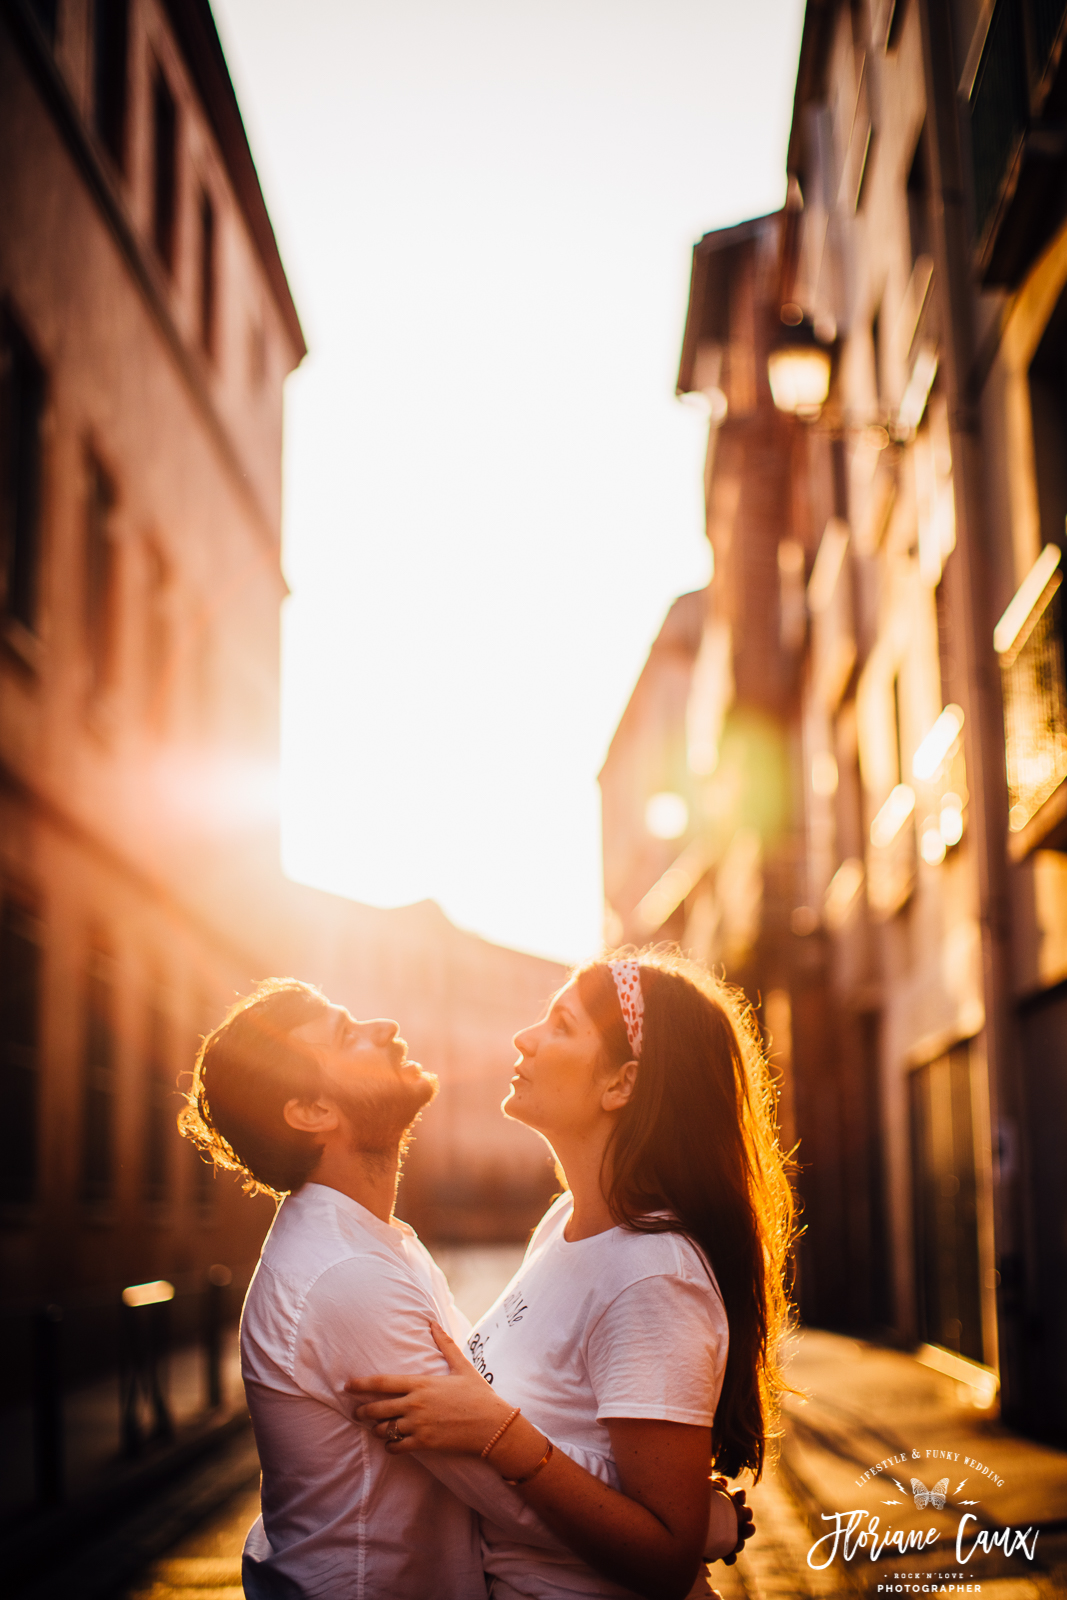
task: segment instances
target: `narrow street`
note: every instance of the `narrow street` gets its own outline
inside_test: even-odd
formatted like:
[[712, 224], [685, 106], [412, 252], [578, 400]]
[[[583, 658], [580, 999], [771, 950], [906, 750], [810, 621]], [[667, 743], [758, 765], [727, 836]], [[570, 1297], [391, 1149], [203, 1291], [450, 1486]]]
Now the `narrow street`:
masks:
[[192, 1535], [178, 1543], [168, 1555], [151, 1566], [134, 1588], [128, 1591], [129, 1600], [175, 1600], [186, 1595], [192, 1600], [242, 1600], [241, 1571], [241, 1552], [247, 1530], [259, 1512], [259, 1485], [253, 1485], [236, 1496]]
[[[723, 1600], [823, 1600], [827, 1597], [919, 1592], [976, 1592], [988, 1600], [1050, 1600], [1067, 1592], [1067, 1474], [1062, 1453], [1013, 1435], [999, 1424], [995, 1405], [980, 1405], [977, 1390], [910, 1355], [817, 1330], [803, 1330], [791, 1343], [787, 1373], [797, 1392], [787, 1397], [779, 1466], [748, 1492], [756, 1517], [757, 1535], [734, 1567], [716, 1564], [708, 1575]], [[115, 1595], [123, 1600], [240, 1600], [242, 1542], [259, 1509], [253, 1457], [248, 1451], [243, 1477], [230, 1462], [211, 1510], [194, 1526], [188, 1515], [171, 1544]], [[840, 1551], [822, 1569], [809, 1567], [807, 1554], [833, 1523], [821, 1520], [857, 1507], [880, 1519], [883, 1528], [933, 1524], [938, 1536], [921, 1555], [891, 1552], [875, 1563], [861, 1547], [848, 1562]], [[518, 1245], [440, 1247], [436, 1253], [461, 1308], [473, 1322], [482, 1315], [514, 1273], [523, 1253]], [[977, 1528], [1040, 1527], [1033, 1562], [980, 1552], [963, 1573], [956, 1570], [956, 1529], [969, 1507]], [[921, 1516], [899, 1495], [900, 1481], [919, 1475], [932, 1485], [941, 1469], [925, 1459], [961, 1464], [958, 1478], [970, 1478], [969, 1496]], [[210, 1470], [201, 1474], [198, 1503], [211, 1507]], [[872, 1471], [887, 1461], [907, 1463]], [[961, 1590], [937, 1587], [960, 1582]]]
[[[745, 1556], [732, 1568], [719, 1564], [710, 1570], [709, 1578], [724, 1600], [815, 1600], [853, 1592], [832, 1573], [812, 1573], [804, 1560], [811, 1539], [793, 1501], [778, 1475], [771, 1475], [749, 1495], [756, 1510], [758, 1533]], [[180, 1543], [164, 1558], [154, 1563], [137, 1585], [127, 1592], [126, 1600], [242, 1600], [240, 1550], [248, 1527], [258, 1513], [258, 1491], [252, 1488], [238, 1496], [194, 1534]]]
[[[979, 1406], [970, 1387], [909, 1355], [816, 1330], [805, 1330], [793, 1340], [787, 1372], [797, 1392], [786, 1399], [780, 1464], [749, 1492], [758, 1532], [736, 1565], [711, 1567], [708, 1578], [724, 1600], [824, 1600], [827, 1596], [930, 1591], [938, 1583], [971, 1583], [984, 1600], [1048, 1600], [1067, 1592], [1067, 1480], [1062, 1453], [1012, 1435], [999, 1424], [995, 1406]], [[233, 1476], [232, 1467], [221, 1503], [121, 1590], [121, 1600], [240, 1600], [242, 1540], [258, 1511], [258, 1487]], [[953, 1462], [980, 1461], [1000, 1480], [998, 1488], [969, 1488], [970, 1499], [927, 1511], [938, 1537], [922, 1555], [892, 1553], [874, 1563], [862, 1548], [847, 1563], [840, 1552], [822, 1569], [809, 1567], [807, 1554], [829, 1525], [821, 1519], [861, 1505], [884, 1526], [914, 1526], [917, 1517], [892, 1485], [916, 1472], [932, 1484], [938, 1472], [927, 1467], [926, 1455]], [[443, 1247], [436, 1252], [460, 1307], [473, 1322], [490, 1305], [519, 1265], [521, 1246]], [[955, 1533], [963, 1507], [972, 1507], [976, 1527], [1035, 1526], [1041, 1528], [1034, 1562], [980, 1553], [967, 1570], [955, 1576]], [[869, 1469], [891, 1458], [908, 1463], [872, 1473]]]
[[747, 1494], [755, 1513], [756, 1533], [743, 1556], [731, 1567], [718, 1564], [709, 1569], [709, 1580], [725, 1600], [823, 1600], [827, 1596], [848, 1595], [854, 1592], [842, 1578], [840, 1567], [831, 1567], [824, 1572], [812, 1571], [805, 1560], [812, 1538], [795, 1501], [779, 1472], [771, 1472]]
[[[1052, 1600], [1067, 1593], [1067, 1478], [1061, 1453], [1016, 1436], [1001, 1426], [992, 1407], [981, 1411], [964, 1385], [929, 1368], [914, 1357], [810, 1329], [799, 1336], [789, 1371], [800, 1393], [787, 1401], [780, 1466], [749, 1492], [758, 1534], [735, 1566], [714, 1565], [708, 1576], [723, 1600], [823, 1600], [827, 1597], [932, 1592], [981, 1594], [985, 1600]], [[124, 1600], [241, 1600], [240, 1553], [245, 1534], [258, 1511], [258, 1489], [247, 1481], [193, 1531], [184, 1535], [120, 1594]], [[836, 1511], [863, 1505], [887, 1527], [933, 1523], [938, 1538], [920, 1555], [889, 1554], [875, 1563], [862, 1548], [846, 1563], [839, 1554], [821, 1570], [810, 1566], [806, 1557]], [[929, 1485], [941, 1468], [925, 1464], [936, 1453], [964, 1477], [987, 1466], [991, 1488], [971, 1487], [969, 1497], [918, 1519], [890, 1486], [896, 1479], [921, 1475]], [[512, 1250], [487, 1248], [443, 1252], [459, 1300], [477, 1314], [509, 1272]], [[962, 1572], [957, 1568], [955, 1535], [962, 1507], [973, 1507], [974, 1529], [1036, 1528], [1035, 1561], [979, 1551]], [[907, 1461], [857, 1483], [872, 1466], [893, 1457]], [[913, 1436], [924, 1459], [911, 1460]]]
[[[805, 1561], [812, 1537], [781, 1474], [771, 1473], [748, 1494], [756, 1514], [757, 1534], [745, 1555], [732, 1567], [716, 1564], [708, 1576], [724, 1600], [823, 1600], [827, 1596], [852, 1593], [836, 1566], [823, 1573], [810, 1571]], [[221, 1508], [149, 1566], [121, 1598], [125, 1600], [241, 1600], [241, 1550], [246, 1532], [258, 1513], [258, 1487], [251, 1485], [232, 1496]], [[481, 1315], [512, 1275], [523, 1254], [520, 1246], [443, 1247], [434, 1252], [447, 1274], [458, 1304], [473, 1321]]]

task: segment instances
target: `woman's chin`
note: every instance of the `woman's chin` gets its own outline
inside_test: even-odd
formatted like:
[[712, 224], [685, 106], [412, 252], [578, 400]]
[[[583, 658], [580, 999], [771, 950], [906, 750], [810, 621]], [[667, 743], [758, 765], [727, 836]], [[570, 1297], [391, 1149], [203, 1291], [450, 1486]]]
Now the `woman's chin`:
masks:
[[506, 1118], [525, 1123], [529, 1120], [522, 1103], [522, 1098], [518, 1091], [519, 1085], [513, 1084], [501, 1104], [501, 1110]]

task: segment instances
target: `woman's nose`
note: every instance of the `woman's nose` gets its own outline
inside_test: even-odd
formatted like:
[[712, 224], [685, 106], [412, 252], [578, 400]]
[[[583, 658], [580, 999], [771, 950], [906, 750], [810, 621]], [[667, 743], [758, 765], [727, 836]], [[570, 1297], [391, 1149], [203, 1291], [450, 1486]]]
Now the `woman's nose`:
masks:
[[516, 1033], [513, 1037], [513, 1046], [525, 1057], [531, 1056], [535, 1047], [534, 1029], [524, 1029]]

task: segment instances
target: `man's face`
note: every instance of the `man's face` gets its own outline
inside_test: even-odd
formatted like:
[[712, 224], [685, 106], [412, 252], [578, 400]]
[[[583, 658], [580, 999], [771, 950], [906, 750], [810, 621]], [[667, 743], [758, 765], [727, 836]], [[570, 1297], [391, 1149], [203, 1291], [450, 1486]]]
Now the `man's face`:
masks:
[[312, 1047], [319, 1060], [325, 1080], [319, 1099], [335, 1103], [348, 1124], [354, 1148], [364, 1151], [386, 1151], [399, 1139], [421, 1110], [437, 1093], [438, 1079], [407, 1057], [407, 1043], [398, 1036], [398, 1023], [384, 1019], [357, 1022], [344, 1007], [331, 1004], [323, 1015], [293, 1030], [293, 1036]]

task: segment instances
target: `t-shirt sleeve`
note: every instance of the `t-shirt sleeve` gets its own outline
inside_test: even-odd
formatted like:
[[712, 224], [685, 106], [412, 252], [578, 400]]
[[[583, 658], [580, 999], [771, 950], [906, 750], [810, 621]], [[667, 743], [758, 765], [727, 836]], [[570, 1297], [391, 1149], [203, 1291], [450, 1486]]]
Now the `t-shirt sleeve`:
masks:
[[[354, 1400], [343, 1388], [350, 1378], [383, 1375], [447, 1374], [448, 1366], [432, 1339], [428, 1323], [441, 1317], [431, 1296], [402, 1271], [374, 1258], [344, 1260], [322, 1274], [309, 1293], [297, 1330], [292, 1375], [305, 1392], [351, 1417]], [[416, 1451], [414, 1458], [471, 1508], [491, 1518], [513, 1538], [552, 1548], [558, 1543], [520, 1496], [507, 1487], [489, 1464], [475, 1458]]]
[[672, 1275], [655, 1275], [633, 1282], [616, 1296], [598, 1319], [587, 1339], [586, 1361], [597, 1406], [597, 1421], [615, 1418], [656, 1419], [709, 1427], [713, 1422], [725, 1366], [728, 1336], [725, 1315], [715, 1290]]
[[374, 1257], [345, 1259], [323, 1272], [309, 1291], [298, 1323], [292, 1357], [292, 1378], [305, 1392], [350, 1416], [353, 1402], [343, 1388], [348, 1379], [378, 1375], [416, 1375], [447, 1372], [447, 1364], [434, 1343], [428, 1323], [441, 1317], [432, 1297], [406, 1273]]

